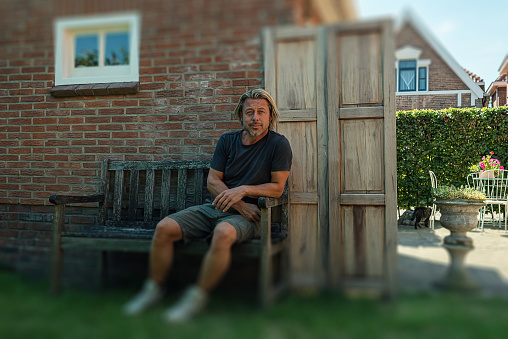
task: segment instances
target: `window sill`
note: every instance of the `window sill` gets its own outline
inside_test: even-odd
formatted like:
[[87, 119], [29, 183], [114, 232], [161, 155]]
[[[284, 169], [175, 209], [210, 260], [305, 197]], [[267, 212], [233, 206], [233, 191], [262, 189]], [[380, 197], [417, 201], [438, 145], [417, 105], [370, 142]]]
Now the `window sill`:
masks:
[[117, 83], [110, 83], [66, 85], [54, 86], [50, 91], [51, 96], [56, 97], [65, 97], [88, 96], [122, 95], [125, 94], [136, 94], [139, 90], [139, 82], [121, 82]]

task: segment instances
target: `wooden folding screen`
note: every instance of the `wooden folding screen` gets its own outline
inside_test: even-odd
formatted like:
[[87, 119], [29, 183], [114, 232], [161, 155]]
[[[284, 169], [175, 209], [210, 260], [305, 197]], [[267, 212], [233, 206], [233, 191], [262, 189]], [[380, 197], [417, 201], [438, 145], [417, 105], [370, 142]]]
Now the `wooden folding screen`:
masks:
[[281, 114], [277, 130], [288, 138], [293, 149], [294, 159], [290, 180], [291, 195], [290, 200], [291, 249], [290, 256], [291, 284], [295, 288], [371, 288], [388, 293], [393, 293], [396, 267], [396, 172], [393, 37], [391, 21], [345, 24], [315, 28], [275, 27], [264, 30], [265, 66], [265, 88], [273, 95]]

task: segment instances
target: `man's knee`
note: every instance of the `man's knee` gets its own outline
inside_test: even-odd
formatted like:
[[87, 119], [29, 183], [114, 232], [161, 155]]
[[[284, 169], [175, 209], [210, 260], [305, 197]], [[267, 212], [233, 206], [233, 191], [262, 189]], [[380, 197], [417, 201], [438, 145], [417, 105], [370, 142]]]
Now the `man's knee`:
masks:
[[212, 242], [212, 247], [217, 248], [227, 248], [232, 246], [236, 242], [237, 238], [237, 232], [235, 228], [230, 224], [226, 222], [222, 222], [216, 226], [213, 233]]
[[157, 225], [155, 230], [154, 239], [156, 241], [160, 240], [161, 241], [170, 241], [172, 242], [181, 240], [183, 238], [183, 234], [180, 226], [175, 220], [168, 217], [163, 218]]

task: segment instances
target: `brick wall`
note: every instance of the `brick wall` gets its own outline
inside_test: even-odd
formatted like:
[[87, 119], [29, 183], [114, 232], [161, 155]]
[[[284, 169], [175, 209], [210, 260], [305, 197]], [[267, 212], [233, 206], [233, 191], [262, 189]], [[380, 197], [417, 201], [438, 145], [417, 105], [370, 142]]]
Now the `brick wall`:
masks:
[[[398, 32], [396, 36], [396, 49], [408, 45], [422, 49], [420, 59], [430, 59], [431, 63], [429, 66], [429, 82], [428, 91], [434, 91], [457, 90], [468, 90], [468, 88], [445, 62], [417, 32], [411, 25], [406, 23]], [[454, 95], [454, 100], [450, 100], [449, 95], [440, 95], [434, 99], [419, 95], [410, 100], [404, 96], [397, 96], [396, 105], [396, 110], [404, 110], [408, 107], [413, 107], [409, 109], [440, 109], [452, 107], [457, 107], [457, 95]], [[471, 106], [470, 95], [462, 95], [463, 107]], [[467, 105], [465, 100], [469, 100]]]
[[[226, 131], [239, 128], [239, 124], [231, 115], [241, 94], [254, 87], [263, 87], [263, 63], [260, 30], [261, 26], [291, 23], [294, 17], [288, 0], [233, 1], [225, 0], [147, 0], [107, 1], [55, 0], [51, 1], [21, 0], [2, 2], [0, 6], [0, 169], [0, 264], [44, 273], [49, 252], [52, 209], [47, 200], [51, 194], [89, 194], [97, 191], [100, 161], [104, 158], [124, 160], [209, 159], [219, 136]], [[115, 12], [135, 9], [141, 13], [140, 84], [138, 94], [55, 98], [48, 94], [54, 85], [53, 22], [55, 17]], [[72, 223], [87, 223], [95, 211], [84, 208], [71, 211]]]
[[398, 111], [420, 109], [424, 108], [431, 109], [440, 109], [452, 107], [457, 107], [457, 94], [452, 94], [450, 95], [416, 95], [412, 96], [408, 95], [396, 95], [396, 108]]
[[498, 87], [498, 106], [505, 106], [507, 103], [507, 88], [505, 87]]
[[475, 106], [475, 102], [471, 103], [471, 95], [469, 94], [464, 94], [464, 92], [461, 96], [461, 106], [464, 107], [468, 107]]

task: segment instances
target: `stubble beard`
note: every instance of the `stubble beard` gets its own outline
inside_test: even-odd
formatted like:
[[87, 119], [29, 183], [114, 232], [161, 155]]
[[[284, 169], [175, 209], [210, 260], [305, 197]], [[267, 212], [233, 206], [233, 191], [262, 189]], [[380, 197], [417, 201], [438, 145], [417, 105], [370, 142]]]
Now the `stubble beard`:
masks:
[[[246, 129], [246, 130], [251, 137], [257, 137], [261, 135], [266, 132], [267, 128], [265, 129], [260, 130], [262, 131], [256, 132], [255, 132], [249, 128], [249, 129]], [[249, 127], [252, 126], [254, 126], [249, 124]], [[258, 124], [257, 126], [259, 126]]]

